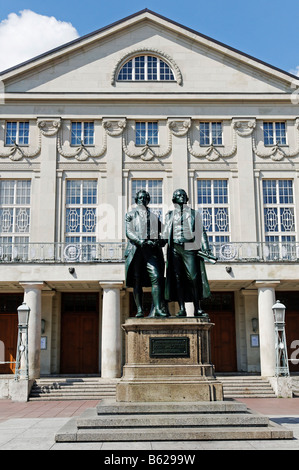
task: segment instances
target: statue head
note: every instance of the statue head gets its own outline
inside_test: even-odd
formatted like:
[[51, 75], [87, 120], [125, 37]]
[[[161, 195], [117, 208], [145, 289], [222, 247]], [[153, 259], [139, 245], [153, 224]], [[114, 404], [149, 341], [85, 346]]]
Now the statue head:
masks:
[[142, 189], [137, 192], [135, 198], [135, 203], [138, 205], [144, 205], [145, 207], [149, 204], [150, 200], [150, 195], [147, 191]]
[[172, 201], [175, 204], [187, 204], [187, 203], [189, 199], [185, 190], [183, 189], [178, 189], [174, 191]]

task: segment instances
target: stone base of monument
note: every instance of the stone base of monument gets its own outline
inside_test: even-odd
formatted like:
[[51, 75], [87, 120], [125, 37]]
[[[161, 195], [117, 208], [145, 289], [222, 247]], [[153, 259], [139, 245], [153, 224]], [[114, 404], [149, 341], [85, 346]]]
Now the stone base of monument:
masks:
[[148, 403], [125, 403], [107, 400], [103, 400], [97, 407], [85, 410], [81, 416], [70, 420], [56, 435], [56, 442], [72, 442], [143, 441], [235, 440], [276, 439], [293, 439], [293, 432], [270, 421], [268, 417], [248, 410], [245, 404], [233, 401], [206, 402], [195, 402], [191, 403], [181, 402], [164, 403], [158, 402]]
[[223, 399], [222, 383], [216, 380], [214, 376], [214, 368], [210, 359], [210, 333], [213, 323], [203, 322], [198, 318], [192, 317], [171, 317], [166, 319], [150, 318], [129, 318], [123, 326], [126, 336], [126, 358], [123, 370], [123, 376], [116, 388], [116, 401], [125, 402], [144, 402], [217, 401]]
[[232, 400], [223, 400], [222, 384], [214, 378], [214, 371], [210, 359], [210, 332], [213, 324], [205, 322], [201, 322], [199, 318], [177, 318], [171, 317], [166, 319], [141, 319], [129, 318], [123, 326], [126, 334], [126, 361], [122, 378], [117, 385], [116, 400], [102, 400], [97, 407], [88, 409], [79, 417], [72, 418], [56, 435], [56, 442], [147, 441], [158, 441], [274, 439], [293, 439], [292, 432], [270, 421], [268, 417], [248, 410], [245, 404]]

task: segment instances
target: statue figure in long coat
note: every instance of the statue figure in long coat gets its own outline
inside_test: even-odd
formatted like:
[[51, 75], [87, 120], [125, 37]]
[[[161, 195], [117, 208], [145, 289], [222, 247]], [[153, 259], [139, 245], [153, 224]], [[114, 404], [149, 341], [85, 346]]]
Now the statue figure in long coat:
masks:
[[138, 206], [126, 214], [126, 234], [128, 241], [125, 256], [126, 286], [133, 287], [134, 298], [137, 308], [137, 317], [144, 317], [142, 302], [143, 292], [143, 287], [151, 287], [153, 306], [150, 316], [155, 317], [164, 317], [169, 315], [165, 312], [164, 293], [164, 268], [165, 266], [162, 249], [163, 242], [160, 238], [161, 227], [161, 223], [158, 217], [147, 207], [150, 201], [150, 196], [147, 191], [141, 190], [136, 194], [135, 201]]
[[210, 297], [210, 290], [206, 272], [204, 260], [208, 258], [208, 261], [215, 263], [216, 259], [211, 253], [206, 232], [204, 231], [201, 212], [190, 208], [187, 204], [189, 198], [183, 189], [178, 189], [173, 194], [174, 210], [168, 212], [165, 219], [165, 223], [162, 237], [168, 240], [165, 297], [166, 301], [177, 301], [179, 304], [179, 311], [176, 316], [186, 316], [185, 302], [193, 302], [194, 308], [194, 315], [202, 318], [206, 321], [209, 321], [209, 316], [200, 308], [200, 300]]

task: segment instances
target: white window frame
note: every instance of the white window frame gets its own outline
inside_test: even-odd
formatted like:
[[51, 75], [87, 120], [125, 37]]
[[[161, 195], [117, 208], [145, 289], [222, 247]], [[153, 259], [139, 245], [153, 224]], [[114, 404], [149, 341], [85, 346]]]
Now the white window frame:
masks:
[[[15, 124], [16, 124], [16, 134], [15, 143], [20, 146], [24, 147], [28, 147], [30, 142], [30, 125], [29, 121], [14, 121], [8, 120], [6, 121], [5, 130], [5, 146], [10, 147], [14, 146], [16, 144], [12, 143], [7, 143], [7, 137], [8, 128], [7, 130], [8, 123]], [[20, 143], [20, 124], [28, 124], [28, 143]]]
[[[136, 146], [140, 146], [142, 147], [148, 144], [148, 145], [153, 146], [158, 146], [159, 144], [159, 122], [157, 121], [147, 121], [137, 120], [139, 121], [135, 121], [135, 144]], [[144, 124], [145, 126], [145, 142], [143, 143], [137, 143], [138, 138], [137, 137], [137, 124]], [[156, 130], [157, 134], [156, 139], [157, 141], [154, 143], [148, 143], [149, 141], [149, 124], [155, 124], [157, 129]]]
[[[263, 138], [264, 144], [266, 147], [270, 147], [276, 145], [282, 146], [286, 146], [288, 145], [287, 136], [287, 129], [286, 122], [284, 121], [263, 121]], [[285, 136], [284, 134], [285, 143], [279, 143], [277, 144], [278, 137], [277, 136], [277, 132], [276, 125], [278, 124], [284, 124], [284, 128]], [[272, 125], [273, 137], [273, 143], [266, 143], [265, 134], [265, 124]]]
[[[294, 242], [296, 239], [296, 216], [295, 205], [294, 184], [294, 180], [291, 178], [281, 179], [283, 178], [264, 178], [262, 181], [263, 206], [263, 210], [264, 218], [263, 216], [264, 226], [264, 234], [265, 238], [272, 236], [278, 237], [278, 241], [284, 241], [282, 237], [290, 236], [294, 237]], [[292, 190], [292, 202], [280, 202], [280, 195], [279, 191], [280, 187], [280, 182], [284, 181], [288, 181], [292, 182], [291, 186]], [[264, 182], [268, 182], [266, 181], [271, 181], [275, 182], [275, 192], [276, 202], [265, 202], [264, 193]], [[266, 223], [265, 218], [267, 209], [276, 209], [275, 214], [277, 214], [277, 230], [266, 230]], [[287, 230], [283, 229], [283, 224], [282, 220], [283, 214], [284, 209], [288, 210], [290, 209], [293, 216], [293, 230]]]
[[[221, 121], [200, 121], [199, 124], [199, 138], [200, 146], [204, 147], [207, 146], [207, 147], [213, 144], [215, 146], [223, 146], [223, 125]], [[214, 138], [213, 133], [213, 124], [220, 124], [221, 128], [221, 143], [215, 143], [213, 142]], [[207, 143], [201, 143], [201, 138], [202, 140], [201, 133], [201, 127], [202, 123], [204, 125], [208, 125], [209, 129], [208, 128], [209, 142]]]
[[[77, 178], [69, 178], [66, 180], [65, 193], [65, 215], [64, 219], [65, 227], [65, 243], [83, 244], [94, 243], [96, 242], [97, 232], [97, 217], [98, 195], [98, 183], [97, 179], [93, 178], [75, 179]], [[68, 184], [71, 182], [77, 182], [80, 187], [80, 202], [75, 202], [73, 203], [68, 201]], [[92, 188], [96, 190], [96, 193], [91, 196], [96, 198], [95, 202], [89, 203], [84, 203], [83, 196], [84, 183], [88, 181], [94, 182], [94, 187]], [[79, 230], [71, 230], [67, 231], [69, 224], [67, 218], [71, 210], [76, 211], [79, 215]], [[85, 209], [92, 210], [94, 221], [95, 221], [93, 230], [83, 230], [84, 212]]]
[[[70, 145], [74, 147], [76, 147], [82, 143], [83, 141], [83, 145], [86, 147], [91, 147], [95, 146], [95, 128], [94, 121], [89, 121], [87, 120], [83, 121], [77, 120], [73, 120], [71, 121], [71, 125], [70, 134], [71, 132], [70, 141]], [[84, 140], [85, 136], [84, 135], [84, 128], [85, 124], [93, 124], [93, 128], [92, 143], [85, 143]], [[81, 134], [80, 143], [72, 143], [73, 133], [73, 124], [81, 124]]]
[[[32, 197], [31, 193], [32, 189], [31, 179], [28, 178], [24, 179], [0, 179], [0, 188], [1, 186], [1, 182], [10, 181], [11, 183], [12, 195], [12, 201], [4, 202], [0, 193], [0, 212], [2, 218], [2, 210], [6, 211], [11, 219], [10, 227], [7, 226], [7, 230], [2, 230], [2, 220], [0, 227], [0, 258], [7, 259], [27, 259], [28, 253], [28, 245], [30, 240], [31, 220], [31, 201]], [[23, 196], [17, 193], [22, 190], [21, 186], [24, 181], [27, 187], [25, 190], [25, 200], [18, 202], [18, 198]], [[18, 228], [18, 219], [20, 218], [21, 225]]]
[[[118, 73], [117, 81], [147, 81], [154, 82], [158, 81], [169, 82], [175, 82], [176, 80], [175, 75], [171, 67], [166, 61], [159, 57], [151, 54], [138, 55], [126, 61], [121, 67]], [[157, 61], [157, 67], [156, 71], [157, 75], [157, 78], [148, 78], [149, 74], [148, 57], [154, 57]], [[136, 78], [137, 73], [136, 72], [137, 67], [136, 66], [136, 59], [141, 58], [139, 57], [144, 57], [144, 78]], [[132, 62], [132, 78], [119, 78], [122, 71], [124, 66], [127, 66], [128, 62]], [[166, 78], [161, 78], [161, 74], [160, 61], [164, 63], [170, 70], [170, 75], [174, 78], [164, 79]]]
[[[197, 178], [196, 190], [197, 206], [203, 213], [203, 220], [205, 223], [205, 217], [210, 217], [211, 221], [208, 225], [212, 227], [212, 230], [207, 230], [204, 222], [204, 226], [206, 230], [209, 242], [217, 244], [226, 243], [230, 242], [231, 238], [231, 221], [230, 212], [229, 189], [229, 180], [226, 178]], [[210, 197], [211, 201], [207, 202], [199, 203], [199, 196], [198, 192], [199, 188], [199, 181], [206, 181], [211, 183], [211, 193]], [[227, 197], [227, 202], [215, 202], [216, 198], [215, 194], [216, 188], [215, 181], [226, 181]], [[221, 210], [225, 210], [228, 220], [228, 230], [216, 230], [216, 219]], [[209, 195], [206, 196], [208, 199]]]

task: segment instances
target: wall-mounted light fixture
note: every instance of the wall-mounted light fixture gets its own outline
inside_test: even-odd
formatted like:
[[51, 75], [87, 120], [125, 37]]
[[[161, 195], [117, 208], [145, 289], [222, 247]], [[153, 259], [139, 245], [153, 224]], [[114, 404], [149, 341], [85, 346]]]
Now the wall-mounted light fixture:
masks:
[[44, 334], [45, 332], [45, 326], [46, 322], [43, 318], [41, 321], [41, 334]]
[[251, 319], [252, 325], [252, 330], [254, 333], [257, 332], [258, 328], [258, 318], [255, 317]]

